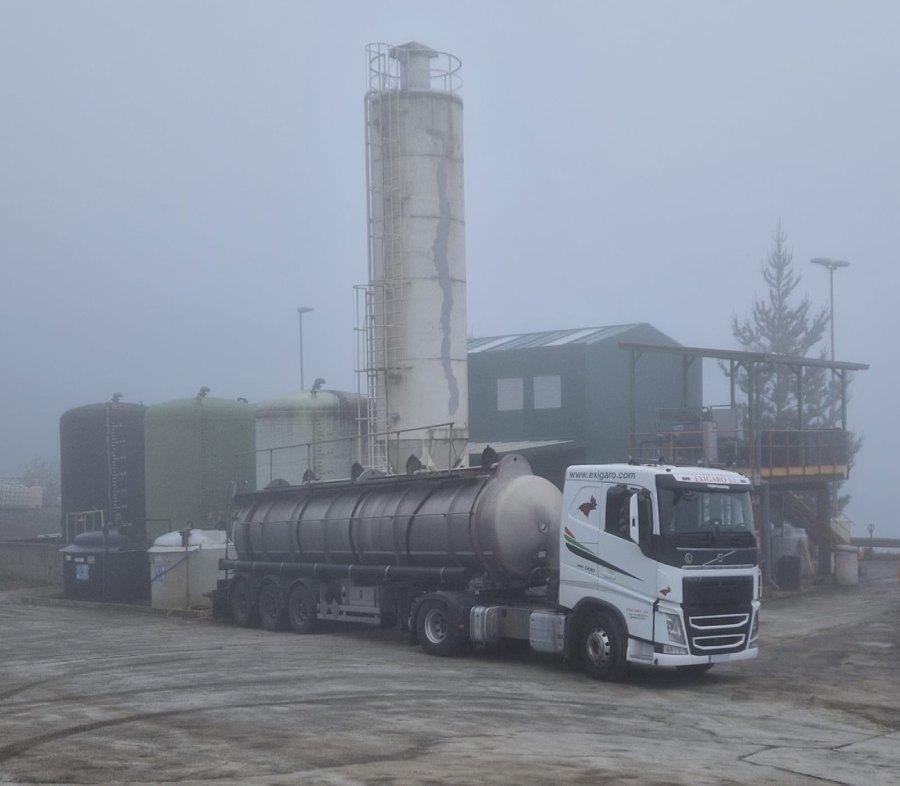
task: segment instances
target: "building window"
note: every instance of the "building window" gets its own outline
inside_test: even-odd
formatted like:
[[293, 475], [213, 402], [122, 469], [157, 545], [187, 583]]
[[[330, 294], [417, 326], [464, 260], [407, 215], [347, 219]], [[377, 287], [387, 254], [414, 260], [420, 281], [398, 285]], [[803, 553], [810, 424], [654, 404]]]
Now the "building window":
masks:
[[533, 381], [534, 385], [534, 409], [557, 409], [561, 407], [561, 379], [559, 375], [549, 375], [547, 376], [535, 376]]
[[524, 402], [523, 378], [501, 378], [497, 380], [497, 409], [501, 411], [523, 410]]

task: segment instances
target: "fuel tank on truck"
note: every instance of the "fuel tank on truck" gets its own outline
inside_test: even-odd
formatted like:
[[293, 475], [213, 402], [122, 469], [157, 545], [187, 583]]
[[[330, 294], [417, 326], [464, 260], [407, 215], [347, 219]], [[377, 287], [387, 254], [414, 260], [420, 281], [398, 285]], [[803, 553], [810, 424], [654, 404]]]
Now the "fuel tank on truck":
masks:
[[253, 561], [392, 566], [459, 567], [503, 581], [525, 581], [537, 570], [556, 567], [562, 495], [551, 482], [534, 475], [525, 457], [510, 454], [491, 467], [290, 486], [237, 496], [233, 536], [238, 559]]

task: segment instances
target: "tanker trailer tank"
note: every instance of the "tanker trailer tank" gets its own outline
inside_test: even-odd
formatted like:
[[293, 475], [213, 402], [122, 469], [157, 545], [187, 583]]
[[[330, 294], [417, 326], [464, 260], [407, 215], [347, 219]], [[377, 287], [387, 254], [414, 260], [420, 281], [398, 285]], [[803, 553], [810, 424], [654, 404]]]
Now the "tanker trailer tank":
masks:
[[500, 586], [521, 585], [547, 575], [557, 563], [561, 494], [549, 481], [533, 475], [526, 459], [512, 454], [492, 468], [481, 468], [284, 487], [236, 497], [240, 508], [235, 518], [233, 537], [238, 558], [233, 567], [253, 566], [256, 573], [270, 569], [298, 574], [399, 577], [478, 579]]

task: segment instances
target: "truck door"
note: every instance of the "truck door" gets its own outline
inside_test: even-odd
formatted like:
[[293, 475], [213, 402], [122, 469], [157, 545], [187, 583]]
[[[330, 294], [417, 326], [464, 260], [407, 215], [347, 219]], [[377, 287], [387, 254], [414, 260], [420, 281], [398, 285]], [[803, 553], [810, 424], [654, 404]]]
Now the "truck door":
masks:
[[[602, 596], [619, 608], [628, 623], [629, 634], [653, 641], [653, 605], [657, 596], [657, 565], [649, 546], [652, 534], [652, 498], [648, 490], [638, 486], [623, 484], [603, 484], [605, 492], [602, 503], [602, 523], [598, 535], [597, 559], [599, 584]], [[637, 532], [632, 532], [631, 523], [632, 497], [636, 497], [638, 520]]]
[[592, 590], [596, 589], [598, 575], [598, 566], [595, 560], [599, 543], [602, 514], [601, 508], [604, 490], [600, 483], [592, 485], [584, 485], [575, 489], [565, 497], [560, 548], [560, 578], [563, 585], [574, 585]]

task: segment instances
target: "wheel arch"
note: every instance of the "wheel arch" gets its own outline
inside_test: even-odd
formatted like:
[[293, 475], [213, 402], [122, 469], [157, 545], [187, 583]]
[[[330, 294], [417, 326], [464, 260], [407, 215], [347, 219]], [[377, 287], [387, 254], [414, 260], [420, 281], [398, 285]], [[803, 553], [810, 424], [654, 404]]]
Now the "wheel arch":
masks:
[[620, 609], [607, 601], [596, 598], [590, 597], [581, 599], [567, 616], [565, 627], [565, 650], [564, 654], [566, 658], [571, 658], [573, 654], [573, 648], [578, 628], [588, 613], [598, 611], [610, 614], [621, 627], [627, 643], [629, 635], [628, 625]]
[[430, 600], [439, 600], [446, 603], [451, 614], [453, 623], [457, 625], [463, 623], [465, 627], [465, 634], [468, 639], [469, 632], [469, 612], [475, 601], [473, 596], [465, 592], [447, 591], [430, 591], [421, 595], [414, 600], [410, 610], [409, 639], [410, 644], [419, 644], [416, 620], [422, 604]]

